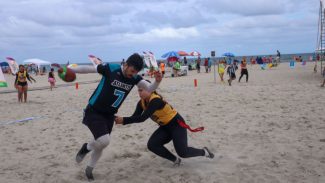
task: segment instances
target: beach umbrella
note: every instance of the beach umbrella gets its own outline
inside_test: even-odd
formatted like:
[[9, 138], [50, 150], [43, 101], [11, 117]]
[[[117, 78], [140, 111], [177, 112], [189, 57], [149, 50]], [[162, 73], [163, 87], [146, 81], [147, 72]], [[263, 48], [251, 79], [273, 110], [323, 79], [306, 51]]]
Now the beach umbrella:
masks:
[[190, 53], [190, 56], [201, 56], [201, 54], [199, 52], [195, 51], [194, 51]]
[[234, 57], [236, 56], [232, 53], [228, 52], [225, 53], [221, 56], [230, 57]]
[[183, 51], [178, 51], [179, 56], [189, 56], [189, 54], [187, 52]]
[[164, 58], [175, 57], [179, 57], [179, 56], [178, 52], [174, 51], [169, 51], [171, 52], [168, 52], [162, 55], [161, 57]]

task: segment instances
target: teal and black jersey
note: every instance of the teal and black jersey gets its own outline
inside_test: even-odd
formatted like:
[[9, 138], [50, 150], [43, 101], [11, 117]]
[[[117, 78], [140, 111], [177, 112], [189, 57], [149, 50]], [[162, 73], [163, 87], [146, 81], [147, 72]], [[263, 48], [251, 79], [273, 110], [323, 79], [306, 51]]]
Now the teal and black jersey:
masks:
[[121, 68], [121, 64], [109, 64], [103, 65], [101, 64], [97, 66], [97, 72], [103, 76], [98, 86], [94, 92], [89, 100], [89, 105], [94, 109], [99, 112], [109, 115], [113, 115], [117, 113], [118, 109], [121, 105], [126, 97], [134, 86], [138, 84], [143, 78], [139, 75], [137, 75], [132, 78], [128, 78], [124, 77]]

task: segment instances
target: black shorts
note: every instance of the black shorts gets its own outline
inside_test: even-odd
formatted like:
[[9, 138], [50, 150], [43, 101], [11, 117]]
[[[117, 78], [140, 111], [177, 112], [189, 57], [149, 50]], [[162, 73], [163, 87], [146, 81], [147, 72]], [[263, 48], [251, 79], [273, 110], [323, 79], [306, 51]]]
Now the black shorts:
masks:
[[17, 85], [18, 85], [23, 87], [27, 85], [27, 82], [19, 82], [18, 80]]
[[248, 75], [248, 70], [246, 69], [242, 69], [241, 71], [241, 75], [245, 74]]
[[162, 71], [163, 76], [165, 73], [165, 71]]
[[84, 111], [83, 124], [84, 124], [89, 128], [95, 139], [107, 134], [111, 134], [112, 129], [114, 124], [114, 120], [115, 116], [113, 114], [108, 115], [100, 113], [94, 110], [92, 107], [88, 106], [87, 107]]
[[232, 80], [236, 79], [236, 77], [235, 73], [231, 73], [230, 76], [230, 77]]

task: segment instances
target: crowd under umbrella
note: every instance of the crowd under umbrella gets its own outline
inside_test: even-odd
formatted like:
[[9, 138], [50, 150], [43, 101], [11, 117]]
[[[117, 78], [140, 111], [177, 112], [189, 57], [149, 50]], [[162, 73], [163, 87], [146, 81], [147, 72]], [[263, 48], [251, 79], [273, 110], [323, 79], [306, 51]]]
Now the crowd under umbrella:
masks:
[[178, 52], [174, 51], [169, 51], [171, 52], [168, 52], [164, 54], [160, 57], [165, 58], [166, 58], [168, 63], [170, 62], [174, 62], [178, 61], [179, 57], [179, 56]]

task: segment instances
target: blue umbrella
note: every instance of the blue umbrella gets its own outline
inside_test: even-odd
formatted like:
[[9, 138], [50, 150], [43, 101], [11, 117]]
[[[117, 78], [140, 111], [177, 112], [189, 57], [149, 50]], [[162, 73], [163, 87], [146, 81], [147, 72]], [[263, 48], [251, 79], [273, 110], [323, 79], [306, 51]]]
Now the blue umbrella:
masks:
[[179, 56], [178, 52], [174, 51], [169, 51], [171, 52], [168, 52], [162, 55], [161, 57], [164, 58], [176, 57], [180, 57]]
[[236, 56], [232, 53], [228, 52], [226, 53], [225, 53], [221, 56], [230, 57], [234, 57]]

